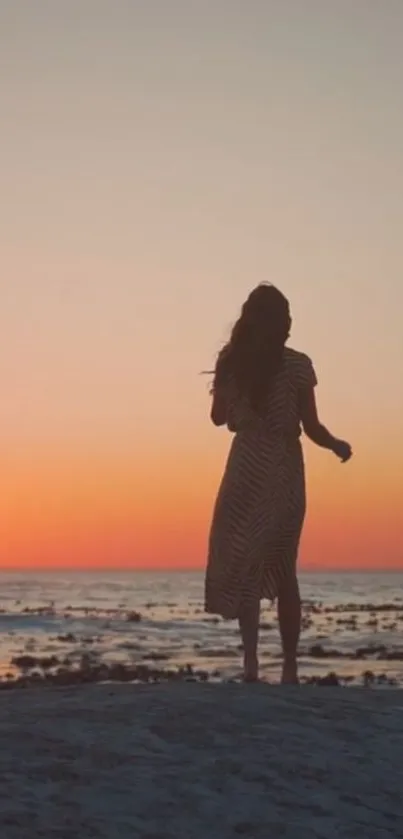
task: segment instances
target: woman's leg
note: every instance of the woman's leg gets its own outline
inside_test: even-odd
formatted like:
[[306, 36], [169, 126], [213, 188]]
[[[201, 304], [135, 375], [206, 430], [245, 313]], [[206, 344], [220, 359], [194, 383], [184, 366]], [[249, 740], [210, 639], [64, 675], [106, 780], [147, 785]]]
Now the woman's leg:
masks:
[[242, 638], [244, 653], [244, 677], [245, 681], [256, 681], [258, 678], [258, 660], [257, 651], [260, 613], [260, 601], [259, 600], [241, 607], [239, 618], [239, 624]]
[[301, 605], [298, 581], [294, 573], [282, 583], [278, 596], [278, 616], [283, 652], [283, 662], [282, 683], [298, 683], [297, 658], [297, 650], [300, 632], [301, 620]]

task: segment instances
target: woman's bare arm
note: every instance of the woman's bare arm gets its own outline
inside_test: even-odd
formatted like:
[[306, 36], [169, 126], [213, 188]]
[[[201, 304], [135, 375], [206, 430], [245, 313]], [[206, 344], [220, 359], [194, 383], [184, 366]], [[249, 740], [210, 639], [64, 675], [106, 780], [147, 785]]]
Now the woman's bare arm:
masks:
[[352, 455], [352, 450], [350, 444], [331, 435], [325, 426], [319, 421], [316, 402], [315, 392], [313, 387], [309, 387], [301, 390], [299, 402], [300, 408], [300, 415], [304, 431], [309, 438], [317, 445], [323, 448], [333, 451], [340, 459], [342, 463], [348, 462]]
[[338, 441], [336, 439], [319, 420], [316, 402], [315, 392], [312, 386], [301, 391], [299, 400], [300, 408], [300, 414], [303, 428], [306, 435], [317, 445], [323, 448], [334, 451]]

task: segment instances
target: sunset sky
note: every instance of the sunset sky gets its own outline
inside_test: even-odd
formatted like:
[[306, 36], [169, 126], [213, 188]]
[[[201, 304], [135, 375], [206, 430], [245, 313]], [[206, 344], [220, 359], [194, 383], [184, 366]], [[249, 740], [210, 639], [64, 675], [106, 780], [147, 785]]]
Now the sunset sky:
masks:
[[305, 443], [309, 506], [301, 553], [302, 567], [403, 567], [402, 506], [403, 490], [403, 241], [403, 0], [117, 0], [0, 0], [1, 204], [1, 292], [0, 325], [1, 438], [0, 567], [175, 567], [204, 565], [210, 513], [230, 440], [228, 432], [209, 425], [208, 378], [198, 374], [214, 364], [214, 357], [252, 286], [264, 279], [275, 283], [290, 297], [294, 321], [292, 344], [312, 356], [319, 381], [317, 395], [323, 422], [354, 445], [355, 459], [343, 467], [333, 455]]

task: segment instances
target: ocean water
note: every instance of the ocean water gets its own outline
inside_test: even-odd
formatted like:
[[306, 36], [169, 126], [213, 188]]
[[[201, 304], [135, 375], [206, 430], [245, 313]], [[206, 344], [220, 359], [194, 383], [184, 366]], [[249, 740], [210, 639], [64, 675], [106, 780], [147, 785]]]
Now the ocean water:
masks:
[[[91, 573], [75, 572], [35, 573], [10, 573], [0, 572], [0, 677], [4, 680], [30, 673], [51, 672], [81, 667], [84, 661], [110, 666], [141, 667], [143, 675], [149, 670], [172, 671], [189, 666], [194, 670], [203, 672], [204, 678], [236, 679], [241, 673], [240, 640], [236, 624], [203, 613], [203, 574], [199, 572], [146, 573], [142, 572]], [[302, 678], [321, 677], [333, 671], [345, 683], [362, 683], [364, 678], [375, 684], [403, 684], [403, 573], [300, 573], [303, 604], [303, 625], [300, 644], [300, 670]], [[280, 669], [280, 643], [275, 609], [264, 602], [261, 616], [260, 655], [262, 676], [269, 681], [278, 681]]]

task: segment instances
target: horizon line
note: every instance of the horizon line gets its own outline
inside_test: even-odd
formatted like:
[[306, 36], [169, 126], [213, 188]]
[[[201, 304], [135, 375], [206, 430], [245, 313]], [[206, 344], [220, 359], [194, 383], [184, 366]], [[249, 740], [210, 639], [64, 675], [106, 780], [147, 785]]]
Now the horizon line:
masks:
[[[200, 573], [205, 571], [205, 566], [151, 566], [86, 566], [78, 567], [73, 565], [59, 566], [39, 566], [0, 566], [0, 573], [92, 573], [96, 574], [131, 573]], [[352, 566], [347, 568], [340, 566], [325, 567], [316, 565], [305, 565], [299, 569], [299, 574], [310, 573], [321, 573], [326, 574], [339, 573], [403, 573], [403, 564], [399, 566], [382, 566], [358, 567]]]

